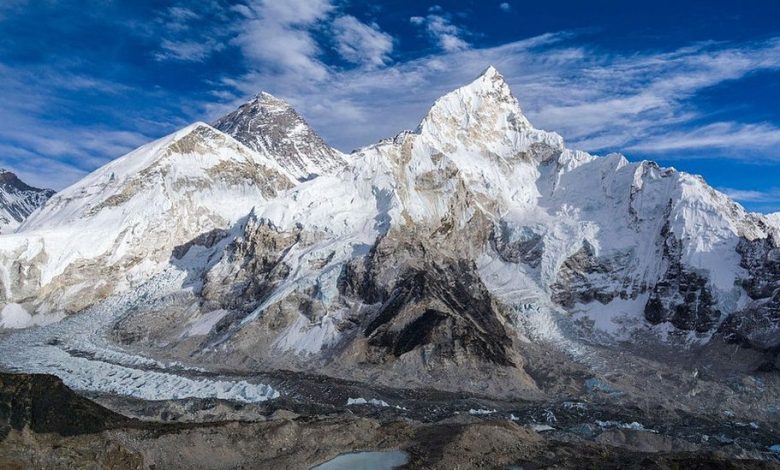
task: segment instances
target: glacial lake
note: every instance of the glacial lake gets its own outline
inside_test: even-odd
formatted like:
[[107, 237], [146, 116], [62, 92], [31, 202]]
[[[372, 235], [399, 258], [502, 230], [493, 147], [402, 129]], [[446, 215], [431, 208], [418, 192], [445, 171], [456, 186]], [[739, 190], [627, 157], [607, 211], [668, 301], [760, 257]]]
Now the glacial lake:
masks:
[[408, 453], [398, 450], [391, 451], [380, 451], [358, 452], [342, 454], [329, 461], [311, 468], [311, 470], [341, 470], [345, 469], [356, 470], [391, 470], [408, 462]]

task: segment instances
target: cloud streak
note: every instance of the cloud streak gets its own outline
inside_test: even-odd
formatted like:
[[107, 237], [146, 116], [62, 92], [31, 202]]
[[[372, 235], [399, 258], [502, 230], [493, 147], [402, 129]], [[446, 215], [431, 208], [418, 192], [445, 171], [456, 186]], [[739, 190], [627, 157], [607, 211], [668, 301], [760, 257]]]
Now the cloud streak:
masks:
[[717, 188], [717, 189], [736, 201], [745, 204], [749, 204], [753, 208], [767, 212], [777, 211], [780, 207], [780, 187], [771, 188], [764, 190], [749, 190], [724, 187]]
[[385, 33], [375, 24], [370, 25], [363, 23], [353, 16], [347, 15], [336, 18], [333, 22], [333, 30], [339, 54], [345, 59], [356, 64], [378, 67], [384, 65], [390, 61], [390, 54], [393, 48], [393, 39], [389, 34]]
[[[416, 26], [424, 27], [427, 33], [439, 46], [445, 52], [450, 53], [468, 49], [471, 46], [462, 38], [466, 34], [465, 30], [452, 24], [450, 17], [439, 14], [432, 13], [424, 17], [420, 16], [414, 16], [410, 18], [410, 22]], [[431, 7], [430, 12], [440, 12], [441, 8]]]

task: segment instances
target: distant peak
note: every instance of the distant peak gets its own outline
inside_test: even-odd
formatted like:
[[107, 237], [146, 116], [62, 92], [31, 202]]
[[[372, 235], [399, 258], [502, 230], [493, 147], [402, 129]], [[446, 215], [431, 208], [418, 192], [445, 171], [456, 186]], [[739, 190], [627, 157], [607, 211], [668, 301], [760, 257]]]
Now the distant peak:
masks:
[[242, 105], [241, 108], [250, 107], [256, 107], [257, 105], [267, 107], [275, 107], [287, 109], [292, 109], [292, 106], [288, 102], [269, 93], [264, 91], [261, 91], [251, 100]]
[[484, 70], [477, 78], [464, 88], [468, 88], [477, 91], [493, 93], [497, 94], [497, 96], [511, 101], [516, 102], [506, 81], [496, 68], [491, 65]]
[[6, 187], [10, 187], [20, 191], [28, 191], [45, 193], [49, 194], [53, 194], [53, 190], [39, 188], [31, 186], [24, 182], [13, 172], [4, 168], [0, 168], [0, 185]]
[[234, 138], [251, 149], [269, 156], [301, 181], [308, 179], [313, 175], [331, 173], [346, 163], [342, 155], [323, 141], [289, 103], [266, 92], [260, 92], [255, 97], [232, 112], [214, 121], [214, 127]]
[[503, 79], [503, 77], [493, 65], [489, 65], [480, 75], [480, 77], [483, 77], [491, 79], [494, 77], [498, 77], [499, 79]]
[[530, 124], [523, 115], [517, 99], [513, 95], [509, 86], [495, 67], [489, 66], [475, 79], [470, 83], [455, 90], [443, 96], [436, 101], [426, 117], [421, 124], [420, 129], [427, 129], [431, 132], [441, 132], [441, 126], [451, 126], [455, 124], [462, 128], [472, 127], [490, 116], [491, 122], [482, 123], [493, 127], [497, 118], [501, 115], [501, 121], [509, 123], [513, 126], [531, 128]]

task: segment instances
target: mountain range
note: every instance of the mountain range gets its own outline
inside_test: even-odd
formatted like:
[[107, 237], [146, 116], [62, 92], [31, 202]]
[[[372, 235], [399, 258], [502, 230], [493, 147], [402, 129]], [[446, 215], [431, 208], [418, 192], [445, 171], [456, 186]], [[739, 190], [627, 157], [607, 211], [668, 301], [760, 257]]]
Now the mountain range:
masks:
[[[5, 221], [0, 246], [0, 328], [19, 328], [56, 322], [109, 302], [117, 312], [110, 339], [125, 348], [161, 359], [244, 372], [290, 370], [405, 388], [425, 387], [503, 397], [540, 397], [568, 387], [565, 377], [543, 377], [536, 363], [549, 347], [596, 369], [589, 347], [635, 351], [716, 351], [735, 345], [751, 352], [729, 367], [745, 372], [780, 368], [780, 216], [750, 213], [697, 176], [615, 154], [600, 157], [567, 148], [560, 135], [532, 127], [502, 76], [491, 66], [478, 79], [438, 99], [418, 127], [346, 155], [327, 145], [287, 103], [264, 92], [211, 125], [199, 122], [120, 157], [56, 194], [26, 186], [8, 172], [0, 174], [0, 220]], [[144, 290], [144, 301], [123, 302], [129, 294]]]

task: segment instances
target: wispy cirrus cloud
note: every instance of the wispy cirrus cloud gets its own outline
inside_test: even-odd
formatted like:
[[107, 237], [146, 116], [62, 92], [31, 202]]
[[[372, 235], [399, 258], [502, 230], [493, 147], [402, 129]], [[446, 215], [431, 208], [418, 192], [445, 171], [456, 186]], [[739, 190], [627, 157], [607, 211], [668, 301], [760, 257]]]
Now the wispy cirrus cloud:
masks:
[[224, 49], [226, 34], [223, 27], [218, 20], [227, 21], [228, 17], [221, 10], [218, 4], [210, 2], [190, 2], [189, 6], [181, 5], [173, 5], [164, 10], [157, 16], [156, 21], [159, 27], [159, 33], [151, 32], [160, 35], [159, 49], [153, 53], [153, 58], [158, 61], [202, 62], [208, 59], [215, 53]]
[[325, 19], [334, 7], [330, 0], [292, 0], [284, 2], [253, 1], [238, 5], [233, 9], [243, 16], [236, 27], [237, 33], [231, 43], [240, 47], [245, 57], [254, 65], [260, 64], [280, 74], [294, 74], [305, 79], [324, 79], [327, 75], [327, 68], [318, 57], [321, 50], [310, 29]]
[[723, 187], [717, 189], [732, 198], [739, 201], [752, 202], [775, 202], [780, 201], [780, 188], [773, 188], [765, 191], [749, 190]]
[[345, 59], [353, 63], [375, 67], [384, 65], [390, 61], [390, 54], [393, 48], [393, 38], [388, 34], [384, 32], [375, 24], [367, 24], [350, 15], [344, 15], [336, 18], [333, 22], [332, 28], [338, 53]]
[[[716, 188], [731, 198], [743, 204], [748, 204], [755, 209], [767, 212], [776, 211], [780, 210], [780, 187], [769, 188], [764, 190], [744, 189], [740, 189], [724, 187]], [[778, 212], [777, 220], [780, 222], [780, 212]]]
[[[666, 152], [684, 150], [719, 149], [732, 149], [736, 148], [748, 150], [766, 149], [780, 145], [780, 128], [769, 123], [747, 124], [732, 122], [717, 122], [681, 132], [673, 132], [650, 137], [640, 143], [630, 146], [629, 150], [652, 152]], [[778, 156], [780, 160], [780, 151]]]
[[427, 33], [439, 46], [443, 51], [450, 53], [467, 49], [471, 46], [463, 37], [466, 33], [465, 29], [457, 26], [451, 22], [450, 15], [445, 14], [440, 6], [434, 6], [429, 9], [429, 14], [425, 16], [412, 16], [409, 21], [416, 26], [423, 27]]
[[165, 39], [160, 43], [160, 49], [155, 55], [155, 60], [174, 60], [196, 62], [200, 62], [210, 57], [213, 53], [222, 49], [224, 45], [216, 40], [210, 39], [203, 41], [176, 41]]

